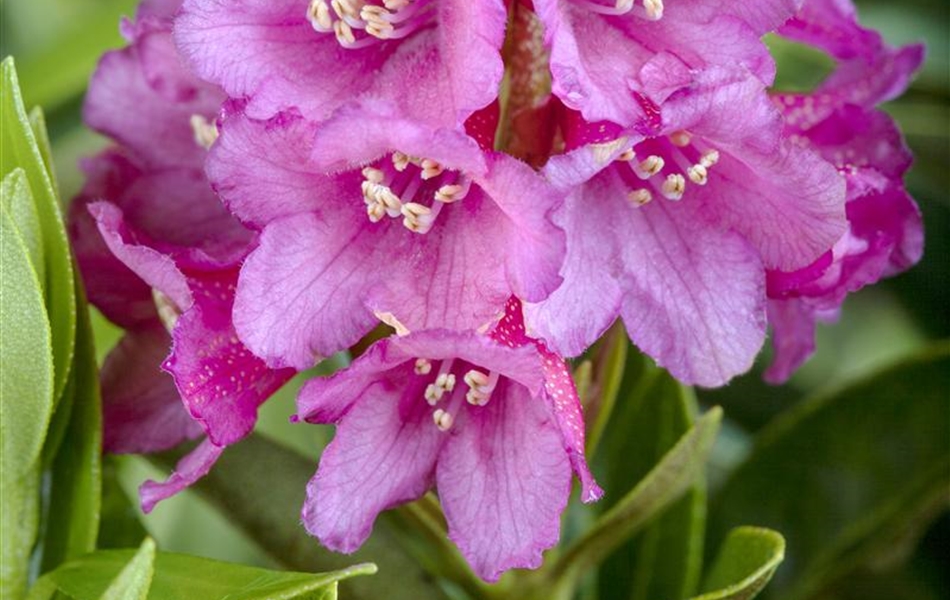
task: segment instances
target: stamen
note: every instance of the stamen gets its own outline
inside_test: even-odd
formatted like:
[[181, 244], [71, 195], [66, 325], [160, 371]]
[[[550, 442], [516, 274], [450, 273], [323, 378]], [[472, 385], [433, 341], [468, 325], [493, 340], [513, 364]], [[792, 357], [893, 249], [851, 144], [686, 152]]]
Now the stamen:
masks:
[[677, 201], [681, 199], [685, 191], [686, 184], [683, 175], [677, 173], [669, 175], [663, 183], [661, 187], [661, 192], [668, 200]]
[[643, 3], [647, 18], [654, 21], [662, 18], [664, 9], [663, 0], [643, 0]]
[[665, 165], [665, 161], [662, 157], [655, 155], [650, 155], [640, 163], [632, 165], [633, 170], [638, 177], [643, 180], [646, 180], [659, 173]]
[[407, 168], [411, 161], [410, 156], [398, 151], [394, 151], [391, 158], [395, 169], [400, 172], [403, 172]]
[[467, 177], [463, 176], [463, 180], [461, 184], [442, 185], [436, 192], [434, 196], [436, 201], [448, 204], [455, 202], [464, 198], [469, 192], [471, 185], [471, 180]]
[[[406, 228], [414, 232], [424, 234], [430, 230], [437, 214], [434, 210], [421, 204], [413, 202], [409, 202], [402, 205], [401, 209], [401, 213], [404, 217], [403, 224]], [[443, 204], [439, 203], [434, 206], [439, 210]]]
[[700, 159], [699, 164], [700, 164], [708, 169], [719, 162], [720, 156], [719, 151], [712, 149], [703, 153]]
[[436, 409], [433, 413], [433, 420], [440, 431], [448, 431], [452, 426], [454, 420], [451, 414], [442, 409]]
[[708, 180], [708, 172], [706, 167], [701, 164], [697, 164], [690, 167], [687, 171], [689, 179], [694, 183], [698, 185], [705, 185]]
[[410, 4], [410, 0], [383, 0], [383, 3], [386, 8], [392, 11], [397, 11], [404, 8]]
[[380, 202], [374, 202], [367, 204], [367, 213], [369, 220], [373, 223], [379, 222], [386, 214], [385, 206]]
[[362, 0], [331, 0], [331, 5], [334, 11], [340, 19], [344, 19], [348, 17], [355, 19], [359, 17], [360, 9], [362, 4]]
[[190, 124], [192, 129], [195, 142], [206, 150], [210, 148], [217, 139], [219, 134], [218, 130], [214, 122], [198, 114], [193, 114], [190, 118]]
[[442, 174], [444, 169], [439, 163], [431, 159], [426, 158], [422, 160], [420, 165], [422, 170], [420, 177], [424, 180], [431, 179]]
[[649, 189], [639, 189], [628, 192], [628, 199], [634, 206], [639, 207], [643, 206], [653, 200], [653, 196]]
[[333, 29], [338, 41], [342, 46], [347, 47], [354, 45], [356, 43], [356, 39], [351, 27], [343, 19], [333, 22]]
[[619, 155], [616, 160], [628, 162], [634, 160], [636, 157], [634, 150], [632, 148], [627, 150], [626, 150]]
[[675, 146], [680, 147], [684, 147], [688, 146], [691, 142], [691, 134], [685, 131], [681, 130], [673, 133], [669, 135], [669, 139]]
[[415, 361], [414, 368], [414, 372], [418, 375], [426, 375], [430, 373], [432, 368], [432, 363], [428, 360], [423, 358], [419, 358]]
[[378, 184], [382, 182], [384, 178], [384, 173], [379, 169], [372, 167], [364, 167], [361, 172], [367, 181]]
[[330, 11], [325, 0], [311, 0], [307, 11], [307, 15], [313, 28], [320, 33], [328, 33], [333, 30], [333, 22], [330, 15]]
[[493, 372], [489, 376], [477, 370], [473, 369], [467, 372], [464, 378], [465, 383], [469, 386], [469, 390], [466, 394], [466, 399], [469, 404], [477, 406], [483, 406], [487, 404], [490, 399], [491, 394], [495, 388], [499, 379], [499, 375]]
[[152, 293], [153, 301], [160, 319], [166, 330], [171, 333], [174, 328], [181, 313], [181, 311], [172, 299], [162, 292], [155, 288], [152, 288]]

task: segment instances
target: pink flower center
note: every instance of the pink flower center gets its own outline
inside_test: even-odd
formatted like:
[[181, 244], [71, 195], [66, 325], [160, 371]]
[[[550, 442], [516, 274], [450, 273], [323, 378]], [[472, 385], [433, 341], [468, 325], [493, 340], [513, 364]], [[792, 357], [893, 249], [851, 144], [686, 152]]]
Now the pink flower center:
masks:
[[640, 0], [638, 4], [633, 0], [573, 0], [576, 4], [603, 15], [624, 15], [630, 13], [647, 20], [655, 21], [662, 18], [664, 9], [664, 0]]
[[360, 184], [369, 220], [375, 223], [387, 216], [391, 218], [403, 216], [403, 225], [411, 231], [425, 235], [432, 227], [436, 218], [444, 206], [463, 199], [469, 192], [472, 180], [462, 173], [446, 169], [435, 160], [413, 157], [398, 151], [393, 153], [388, 161], [384, 159], [361, 170], [365, 180]]
[[[462, 394], [455, 392], [458, 379], [453, 371], [456, 366], [456, 360], [441, 360], [438, 372], [433, 381], [426, 388], [424, 395], [426, 402], [434, 409], [432, 415], [435, 424], [441, 431], [446, 431], [452, 427], [455, 417], [462, 406]], [[468, 388], [464, 396], [465, 401], [470, 405], [479, 407], [487, 405], [499, 380], [499, 374], [491, 371], [485, 372], [476, 368], [469, 368], [461, 379]], [[428, 359], [420, 358], [415, 361], [414, 371], [417, 375], [426, 376], [432, 372], [433, 365]]]
[[677, 131], [667, 136], [651, 138], [640, 143], [618, 156], [616, 161], [627, 165], [619, 167], [620, 176], [631, 186], [627, 197], [634, 206], [643, 206], [652, 200], [656, 193], [672, 201], [680, 201], [686, 192], [688, 184], [703, 186], [707, 184], [710, 170], [719, 160], [719, 152], [698, 140], [686, 131]]
[[333, 33], [341, 46], [348, 49], [356, 49], [370, 46], [384, 40], [395, 40], [404, 38], [434, 21], [433, 0], [385, 0], [381, 2], [362, 0], [311, 0], [307, 10], [307, 16], [313, 27], [319, 33]]

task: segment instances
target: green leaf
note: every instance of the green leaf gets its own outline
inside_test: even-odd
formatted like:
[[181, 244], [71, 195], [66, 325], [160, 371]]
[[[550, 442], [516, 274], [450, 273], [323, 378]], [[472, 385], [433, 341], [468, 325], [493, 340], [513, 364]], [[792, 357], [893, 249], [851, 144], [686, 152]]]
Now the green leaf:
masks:
[[[78, 310], [77, 336], [75, 360], [65, 394], [54, 417], [54, 422], [63, 419], [67, 421], [62, 442], [55, 451], [50, 470], [50, 500], [43, 546], [42, 571], [48, 571], [63, 562], [95, 550], [99, 525], [101, 498], [101, 465], [102, 419], [97, 366], [88, 312], [81, 286], [77, 292], [77, 299], [82, 305]], [[47, 446], [51, 447], [54, 440], [47, 440]]]
[[870, 561], [876, 561], [887, 555], [892, 562], [900, 559], [932, 516], [946, 506], [946, 489], [950, 474], [950, 455], [946, 447], [950, 429], [950, 345], [942, 343], [917, 356], [842, 389], [805, 401], [762, 431], [748, 460], [740, 466], [717, 496], [710, 511], [710, 539], [722, 539], [727, 529], [744, 521], [783, 531], [787, 537], [787, 564], [777, 575], [769, 591], [788, 599], [805, 598]]
[[114, 549], [139, 545], [147, 535], [147, 533], [138, 516], [139, 512], [126, 494], [118, 480], [116, 460], [116, 456], [104, 456], [102, 460], [102, 488], [101, 511], [97, 541], [98, 549]]
[[698, 420], [692, 429], [680, 438], [661, 460], [634, 488], [603, 515], [589, 530], [555, 561], [549, 561], [544, 572], [554, 580], [552, 597], [567, 597], [576, 584], [577, 578], [596, 565], [680, 498], [696, 481], [707, 459], [719, 428], [722, 412], [718, 407], [714, 407]]
[[[74, 279], [70, 252], [55, 186], [29, 119], [23, 104], [12, 57], [7, 57], [0, 66], [2, 81], [2, 93], [0, 99], [0, 170], [4, 177], [18, 167], [24, 170], [34, 200], [40, 226], [45, 266], [42, 288], [45, 292], [45, 303], [52, 331], [57, 332], [52, 342], [54, 365], [54, 402], [58, 401], [67, 381], [74, 348], [76, 322]], [[45, 140], [42, 145], [49, 146]]]
[[50, 325], [45, 312], [40, 284], [31, 266], [27, 250], [4, 203], [0, 201], [0, 338], [0, 425], [0, 527], [3, 533], [0, 537], [0, 598], [20, 598], [25, 591], [28, 559], [37, 533], [39, 502], [39, 457], [52, 410], [53, 372]]
[[46, 169], [50, 176], [50, 180], [56, 197], [60, 197], [60, 193], [53, 166], [52, 151], [45, 118], [42, 110], [39, 106], [35, 106], [30, 112], [28, 116], [30, 126], [37, 144]]
[[65, 564], [38, 581], [38, 598], [47, 598], [51, 585], [74, 600], [136, 600], [140, 599], [159, 600], [197, 599], [206, 600], [293, 600], [332, 600], [336, 598], [336, 583], [353, 577], [375, 573], [376, 565], [362, 564], [327, 573], [282, 572], [217, 561], [199, 557], [154, 551], [154, 541], [147, 538], [139, 550], [102, 550]]
[[7, 210], [23, 240], [27, 250], [31, 265], [39, 282], [45, 281], [45, 263], [42, 238], [38, 215], [29, 183], [24, 170], [17, 167], [4, 177], [0, 189], [0, 196], [3, 206]]
[[150, 538], [146, 538], [130, 561], [126, 564], [104, 592], [100, 595], [100, 600], [147, 600], [154, 574], [156, 551], [155, 542]]
[[[379, 574], [372, 578], [355, 580], [347, 584], [349, 596], [371, 599], [384, 597], [388, 600], [414, 600], [420, 598], [443, 598], [444, 593], [420, 565], [403, 550], [398, 517], [391, 512], [385, 513], [378, 518], [373, 534], [360, 550], [347, 557], [324, 549], [315, 538], [308, 535], [300, 522], [299, 516], [307, 481], [314, 475], [316, 460], [306, 458], [260, 435], [253, 434], [226, 451], [209, 474], [193, 487], [274, 558], [288, 568], [302, 570], [334, 570], [356, 561], [379, 564]], [[177, 456], [166, 454], [158, 458], [163, 467], [172, 468]]]
[[[608, 428], [598, 457], [601, 485], [610, 490], [632, 489], [693, 425], [698, 409], [694, 393], [639, 353], [629, 358], [618, 404], [612, 416], [613, 421], [624, 426]], [[704, 469], [700, 469], [686, 493], [646, 527], [636, 538], [626, 543], [601, 565], [599, 575], [599, 597], [605, 600], [635, 599], [640, 600], [679, 600], [695, 593], [701, 572], [706, 502]], [[609, 494], [603, 501], [603, 511], [612, 506]]]
[[785, 540], [779, 533], [768, 529], [747, 526], [733, 529], [724, 542], [704, 584], [705, 593], [692, 600], [752, 600], [767, 584], [784, 558]]

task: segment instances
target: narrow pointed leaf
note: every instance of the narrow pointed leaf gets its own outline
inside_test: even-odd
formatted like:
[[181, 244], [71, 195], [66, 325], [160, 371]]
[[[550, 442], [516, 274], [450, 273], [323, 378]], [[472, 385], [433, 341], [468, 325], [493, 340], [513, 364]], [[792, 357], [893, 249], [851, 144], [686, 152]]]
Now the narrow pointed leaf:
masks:
[[653, 469], [625, 496], [603, 515], [591, 529], [568, 549], [558, 560], [550, 562], [546, 569], [559, 583], [558, 588], [571, 587], [578, 576], [596, 565], [680, 498], [695, 482], [707, 459], [718, 431], [722, 413], [720, 408], [714, 407], [696, 422], [695, 426], [679, 440]]
[[45, 263], [44, 278], [40, 282], [45, 294], [45, 303], [52, 331], [57, 332], [52, 342], [54, 365], [54, 402], [58, 400], [66, 384], [72, 360], [75, 336], [75, 294], [72, 261], [56, 189], [22, 101], [12, 57], [7, 57], [0, 66], [0, 82], [2, 89], [0, 96], [0, 172], [4, 177], [18, 167], [24, 170], [34, 201], [39, 221]]
[[41, 578], [36, 586], [47, 594], [51, 584], [60, 592], [74, 600], [176, 600], [185, 598], [207, 600], [335, 600], [337, 582], [362, 575], [371, 575], [377, 570], [374, 564], [362, 564], [326, 573], [308, 573], [271, 570], [217, 561], [200, 557], [155, 551], [152, 539], [146, 539], [139, 550], [101, 550], [65, 564]]
[[[607, 429], [597, 460], [602, 472], [601, 483], [607, 490], [631, 490], [694, 424], [698, 409], [694, 393], [639, 353], [630, 357], [613, 416], [614, 422], [625, 425]], [[600, 566], [599, 596], [604, 600], [642, 600], [686, 598], [696, 592], [701, 572], [705, 523], [706, 495], [704, 469], [700, 469], [686, 493], [633, 539], [623, 545]], [[608, 494], [602, 508], [609, 509], [613, 504]]]
[[740, 527], [731, 531], [724, 543], [708, 575], [704, 587], [706, 592], [692, 600], [750, 600], [763, 590], [784, 558], [785, 540], [779, 533], [768, 529], [753, 527]]
[[53, 370], [50, 326], [46, 316], [41, 289], [31, 265], [27, 250], [4, 204], [0, 202], [0, 355], [0, 500], [0, 598], [20, 598], [25, 591], [29, 556], [37, 534], [39, 501], [39, 458], [53, 403]]
[[[47, 514], [47, 524], [43, 547], [42, 571], [48, 571], [63, 562], [95, 550], [99, 526], [101, 499], [101, 440], [102, 420], [98, 376], [91, 330], [84, 295], [80, 288], [76, 299], [83, 304], [78, 310], [76, 353], [68, 384], [53, 421], [63, 418], [68, 421], [62, 441], [55, 453], [50, 469], [50, 502]], [[61, 415], [61, 410], [66, 407], [70, 409]], [[48, 440], [47, 447], [52, 445], [53, 440]]]
[[24, 243], [32, 266], [38, 280], [42, 284], [45, 279], [45, 262], [42, 237], [39, 218], [26, 174], [23, 169], [17, 167], [3, 178], [0, 190], [0, 197]]
[[808, 597], [857, 568], [886, 556], [891, 561], [900, 561], [900, 553], [912, 548], [918, 532], [947, 505], [946, 489], [950, 476], [950, 453], [946, 452], [950, 429], [950, 346], [944, 342], [885, 370], [846, 387], [805, 401], [762, 431], [749, 458], [734, 473], [711, 505], [709, 539], [721, 540], [729, 528], [742, 523], [753, 523], [781, 531], [787, 536], [787, 561], [766, 592], [768, 596], [792, 599]]

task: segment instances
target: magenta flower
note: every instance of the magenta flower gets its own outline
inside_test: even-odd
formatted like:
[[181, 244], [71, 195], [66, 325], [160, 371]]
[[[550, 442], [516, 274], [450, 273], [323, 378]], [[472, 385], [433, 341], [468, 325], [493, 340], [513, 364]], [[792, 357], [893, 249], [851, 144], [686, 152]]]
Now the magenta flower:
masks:
[[469, 120], [470, 135], [451, 129], [433, 129], [376, 107], [376, 111], [346, 109], [319, 128], [299, 118], [282, 115], [264, 124], [237, 115], [224, 121], [222, 137], [210, 153], [209, 176], [230, 210], [249, 225], [263, 229], [259, 246], [243, 264], [233, 318], [241, 339], [272, 366], [312, 367], [316, 359], [354, 344], [381, 319], [397, 327], [412, 330], [433, 328], [476, 329], [493, 320], [510, 295], [538, 301], [561, 283], [558, 274], [563, 255], [563, 235], [548, 218], [562, 197], [528, 166], [505, 155], [483, 150], [476, 140], [491, 141], [494, 122], [480, 114]]
[[564, 156], [553, 157], [544, 170], [554, 183], [571, 190], [557, 221], [568, 233], [567, 257], [561, 273], [565, 283], [544, 302], [526, 306], [529, 327], [563, 355], [575, 356], [595, 341], [619, 314], [633, 342], [683, 382], [717, 386], [749, 368], [764, 339], [766, 295], [762, 267], [785, 268], [809, 264], [834, 244], [844, 229], [844, 183], [833, 167], [814, 153], [784, 140], [781, 117], [766, 95], [760, 81], [739, 70], [718, 69], [701, 72], [690, 86], [672, 95], [661, 109], [651, 108], [652, 119], [631, 133], [577, 120], [564, 132], [569, 146], [581, 146]]
[[503, 0], [386, 0], [382, 2], [350, 0], [286, 0], [263, 2], [250, 0], [187, 0], [176, 24], [176, 40], [198, 75], [221, 86], [234, 98], [248, 98], [247, 115], [262, 120], [293, 108], [309, 119], [320, 120], [359, 97], [379, 98], [399, 105], [401, 114], [453, 127], [494, 100], [504, 72], [500, 52], [504, 37], [506, 12]]
[[513, 299], [490, 335], [442, 330], [425, 331], [379, 341], [346, 370], [330, 378], [311, 380], [297, 399], [299, 416], [313, 423], [337, 423], [337, 434], [322, 454], [318, 471], [308, 486], [302, 517], [308, 530], [334, 551], [353, 552], [368, 538], [376, 516], [387, 508], [417, 499], [435, 485], [449, 526], [449, 535], [479, 576], [494, 582], [506, 569], [539, 567], [542, 551], [557, 543], [560, 518], [570, 492], [571, 464], [582, 481], [582, 500], [595, 501], [602, 493], [591, 476], [583, 456], [584, 438], [580, 405], [570, 375], [561, 359], [525, 334], [518, 301]]
[[580, 112], [590, 122], [605, 120], [629, 127], [645, 115], [635, 98], [638, 93], [658, 105], [677, 89], [690, 83], [697, 70], [721, 66], [742, 66], [754, 73], [767, 85], [774, 78], [774, 64], [767, 49], [760, 41], [762, 35], [778, 27], [794, 14], [802, 0], [770, 0], [751, 2], [737, 2], [725, 0], [607, 0], [534, 0], [534, 6], [545, 27], [545, 42], [550, 48], [550, 66], [553, 79], [553, 93], [567, 106]]
[[[156, 501], [175, 493], [205, 473], [223, 449], [252, 430], [258, 406], [293, 374], [290, 370], [272, 371], [238, 342], [230, 317], [239, 266], [254, 241], [254, 235], [229, 214], [214, 195], [201, 169], [216, 130], [212, 122], [224, 95], [183, 71], [170, 38], [172, 3], [148, 3], [140, 12], [137, 22], [123, 25], [132, 45], [104, 56], [93, 78], [84, 111], [88, 123], [121, 144], [84, 163], [89, 180], [71, 209], [71, 232], [91, 301], [109, 318], [129, 331], [109, 356], [102, 372], [106, 451], [145, 452], [165, 449], [205, 431], [208, 439], [198, 447], [166, 484], [147, 483], [142, 490], [143, 509], [150, 510]], [[172, 356], [164, 360], [172, 343]]]
[[919, 211], [903, 186], [903, 177], [912, 159], [894, 122], [874, 105], [900, 95], [923, 60], [923, 48], [917, 45], [896, 49], [888, 47], [877, 33], [859, 26], [853, 6], [846, 0], [809, 0], [800, 14], [779, 32], [784, 36], [822, 49], [838, 62], [835, 72], [811, 94], [776, 94], [775, 102], [784, 112], [789, 133], [804, 146], [812, 148], [836, 166], [847, 182], [847, 203], [848, 231], [829, 252], [807, 268], [792, 272], [770, 271], [768, 275], [769, 314], [774, 333], [775, 358], [765, 377], [774, 382], [784, 381], [814, 352], [814, 333], [816, 320], [834, 320], [847, 294], [908, 268], [919, 260], [923, 249], [923, 234]]

